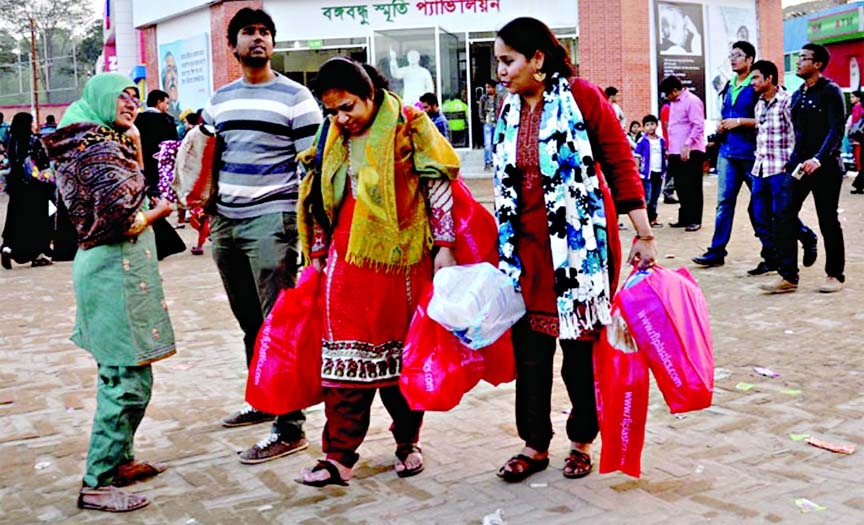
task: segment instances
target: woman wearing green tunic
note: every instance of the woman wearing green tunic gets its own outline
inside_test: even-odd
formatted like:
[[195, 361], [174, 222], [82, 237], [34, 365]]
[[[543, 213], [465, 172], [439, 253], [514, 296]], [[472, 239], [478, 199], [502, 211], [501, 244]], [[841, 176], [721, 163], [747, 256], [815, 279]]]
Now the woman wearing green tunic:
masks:
[[43, 139], [50, 157], [56, 162], [57, 183], [77, 233], [79, 248], [73, 266], [73, 284], [77, 306], [76, 323], [72, 340], [93, 355], [98, 365], [97, 403], [83, 483], [78, 500], [78, 508], [117, 512], [135, 510], [149, 504], [148, 498], [116, 488], [157, 475], [165, 469], [164, 465], [134, 461], [133, 440], [150, 398], [152, 383], [151, 363], [175, 353], [174, 336], [162, 290], [151, 222], [172, 213], [171, 205], [166, 201], [147, 202], [144, 178], [140, 169], [140, 137], [133, 123], [138, 110], [137, 89], [129, 79], [119, 74], [107, 73], [94, 76], [86, 83], [82, 99], [71, 105], [60, 123], [61, 128]]

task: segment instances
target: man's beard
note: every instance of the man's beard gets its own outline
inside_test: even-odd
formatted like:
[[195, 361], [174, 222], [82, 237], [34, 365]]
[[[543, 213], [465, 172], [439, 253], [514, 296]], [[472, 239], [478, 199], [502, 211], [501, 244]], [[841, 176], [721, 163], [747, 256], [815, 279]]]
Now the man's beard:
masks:
[[249, 56], [240, 56], [240, 62], [245, 66], [256, 68], [263, 67], [267, 65], [270, 59], [269, 57]]

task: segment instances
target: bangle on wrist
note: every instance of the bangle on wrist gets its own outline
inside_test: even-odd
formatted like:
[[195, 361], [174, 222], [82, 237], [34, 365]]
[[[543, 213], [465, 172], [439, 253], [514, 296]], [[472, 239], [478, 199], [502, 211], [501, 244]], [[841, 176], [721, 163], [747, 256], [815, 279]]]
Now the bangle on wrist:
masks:
[[656, 238], [653, 234], [645, 235], [638, 235], [638, 234], [634, 236], [634, 241], [640, 240], [643, 241], [652, 241]]
[[146, 217], [143, 212], [140, 211], [135, 214], [134, 220], [127, 233], [131, 236], [136, 236], [143, 232], [148, 226], [148, 222]]

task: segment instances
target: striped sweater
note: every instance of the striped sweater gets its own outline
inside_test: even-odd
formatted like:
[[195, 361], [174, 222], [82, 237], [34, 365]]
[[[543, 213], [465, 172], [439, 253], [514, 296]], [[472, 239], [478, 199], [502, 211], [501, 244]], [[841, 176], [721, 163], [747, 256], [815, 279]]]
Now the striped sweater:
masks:
[[228, 219], [241, 219], [257, 217], [269, 213], [296, 212], [299, 179], [297, 172], [296, 154], [310, 147], [322, 119], [319, 107], [308, 89], [278, 73], [275, 80], [261, 84], [249, 84], [242, 78], [218, 89], [203, 112], [204, 121], [215, 126], [224, 141], [221, 168], [219, 172], [217, 212]]

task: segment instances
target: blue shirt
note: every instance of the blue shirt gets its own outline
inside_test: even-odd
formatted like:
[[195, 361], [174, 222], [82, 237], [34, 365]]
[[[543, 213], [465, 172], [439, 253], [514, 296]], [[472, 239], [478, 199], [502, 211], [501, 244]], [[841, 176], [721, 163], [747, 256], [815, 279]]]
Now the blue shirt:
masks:
[[[746, 85], [737, 92], [737, 96], [733, 97], [733, 88], [730, 81], [722, 92], [722, 100], [721, 115], [723, 119], [732, 118], [744, 118], [751, 119], [755, 118], [755, 107], [759, 98], [752, 85]], [[754, 127], [739, 127], [724, 133], [725, 137], [720, 147], [719, 155], [729, 158], [744, 159], [755, 159], [756, 139], [756, 131]]]

